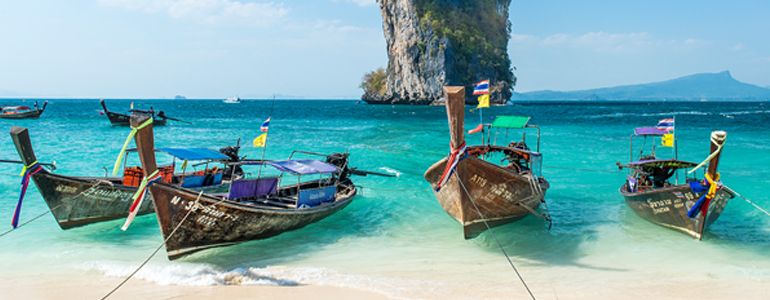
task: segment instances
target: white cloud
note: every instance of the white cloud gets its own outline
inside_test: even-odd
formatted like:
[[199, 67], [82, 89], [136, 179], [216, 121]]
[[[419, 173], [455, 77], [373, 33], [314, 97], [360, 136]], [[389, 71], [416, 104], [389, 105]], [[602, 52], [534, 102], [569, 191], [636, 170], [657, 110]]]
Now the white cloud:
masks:
[[167, 12], [172, 18], [187, 18], [211, 24], [237, 24], [262, 27], [266, 27], [276, 22], [288, 13], [291, 9], [285, 8], [283, 4], [267, 3], [242, 3], [238, 1], [222, 0], [97, 0], [99, 4], [107, 6], [118, 7], [133, 10], [140, 10], [149, 13]]
[[[356, 4], [360, 6], [366, 6], [375, 5], [377, 4], [376, 0], [344, 0], [344, 2], [348, 3], [352, 3]], [[332, 2], [340, 2], [340, 0], [332, 0]]]
[[688, 39], [681, 41], [672, 40], [667, 41], [656, 39], [650, 34], [646, 32], [632, 33], [622, 33], [616, 34], [601, 31], [597, 32], [590, 32], [579, 36], [561, 33], [556, 34], [542, 38], [537, 36], [527, 35], [511, 35], [510, 42], [513, 47], [563, 48], [575, 48], [588, 49], [596, 52], [607, 53], [621, 53], [636, 52], [651, 48], [658, 48], [685, 49], [709, 45], [711, 42], [693, 39]]
[[739, 43], [735, 45], [730, 49], [735, 51], [739, 51], [743, 50], [744, 46], [742, 43]]

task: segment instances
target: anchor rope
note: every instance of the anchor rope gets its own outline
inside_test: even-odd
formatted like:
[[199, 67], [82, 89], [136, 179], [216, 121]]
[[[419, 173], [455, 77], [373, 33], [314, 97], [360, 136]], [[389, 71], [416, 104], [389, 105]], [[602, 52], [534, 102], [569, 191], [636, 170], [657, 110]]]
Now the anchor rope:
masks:
[[[106, 299], [121, 287], [129, 280], [154, 257], [166, 243], [174, 234], [177, 230], [180, 227], [193, 211], [191, 208], [184, 217], [171, 232], [155, 250], [144, 262], [127, 277], [118, 285], [101, 299], [102, 300]], [[195, 207], [199, 202], [199, 200], [203, 193], [202, 189], [195, 200]], [[215, 205], [223, 201], [223, 199], [218, 202], [213, 205]]]
[[367, 187], [359, 185], [356, 186], [361, 189], [366, 189], [378, 191], [408, 191], [411, 189], [386, 189]]
[[[47, 210], [43, 213], [23, 223], [18, 225], [16, 228], [13, 228], [0, 234], [0, 238], [1, 237], [32, 222], [45, 215], [49, 213], [63, 205], [64, 205], [64, 203], [60, 203], [60, 204], [54, 207]], [[85, 193], [89, 192], [95, 188], [97, 187], [98, 183], [102, 182], [105, 180], [98, 179], [94, 181], [92, 181], [92, 187], [84, 191], [73, 197], [71, 198], [75, 198], [80, 196]], [[111, 186], [111, 182], [107, 182], [110, 184]]]
[[511, 260], [507, 253], [504, 249], [502, 245], [493, 232], [487, 222], [485, 217], [481, 214], [480, 210], [468, 191], [462, 182], [462, 180], [459, 180], [459, 174], [457, 180], [460, 184], [471, 202], [481, 218], [483, 222], [492, 236], [495, 240], [511, 266], [533, 300], [537, 300], [536, 299], [521, 275]]
[[753, 206], [767, 215], [770, 216], [770, 213], [764, 209], [757, 205], [752, 202], [746, 198], [736, 192], [730, 188], [726, 186], [723, 188], [733, 193], [747, 202]]

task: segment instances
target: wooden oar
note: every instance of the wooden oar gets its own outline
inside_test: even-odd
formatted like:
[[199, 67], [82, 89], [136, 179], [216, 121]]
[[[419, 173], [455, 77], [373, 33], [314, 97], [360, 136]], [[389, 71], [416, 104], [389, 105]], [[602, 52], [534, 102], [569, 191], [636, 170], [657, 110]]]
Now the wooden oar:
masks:
[[[52, 170], [56, 170], [56, 165], [55, 161], [52, 163], [38, 163], [39, 165], [48, 167]], [[9, 160], [6, 160], [0, 159], [0, 163], [6, 163], [25, 164], [21, 161]]]
[[357, 168], [353, 168], [349, 170], [351, 174], [356, 175], [365, 176], [370, 174], [373, 175], [388, 177], [397, 177], [397, 175], [392, 174], [388, 174], [375, 172], [359, 170], [355, 169]]
[[170, 119], [171, 120], [185, 123], [193, 125], [192, 124], [194, 123], [186, 121], [175, 118], [170, 117], [166, 116], [162, 117], [168, 119]]

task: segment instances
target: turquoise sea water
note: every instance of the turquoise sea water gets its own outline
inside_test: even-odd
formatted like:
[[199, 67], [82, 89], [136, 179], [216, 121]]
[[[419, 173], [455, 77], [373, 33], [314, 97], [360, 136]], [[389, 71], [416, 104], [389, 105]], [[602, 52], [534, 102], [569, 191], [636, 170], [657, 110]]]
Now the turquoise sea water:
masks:
[[[422, 174], [429, 166], [447, 154], [449, 137], [444, 107], [366, 105], [348, 101], [275, 101], [245, 101], [240, 104], [225, 104], [219, 101], [107, 100], [108, 109], [121, 112], [133, 101], [136, 108], [153, 108], [195, 124], [176, 123], [155, 129], [157, 146], [223, 148], [241, 138], [241, 154], [256, 159], [263, 153], [249, 144], [259, 133], [259, 126], [273, 111], [266, 158], [286, 159], [293, 149], [327, 153], [349, 150], [351, 164], [365, 170], [398, 174], [399, 178], [355, 177], [355, 182], [364, 188], [350, 206], [321, 222], [270, 239], [204, 251], [170, 263], [162, 251], [133, 279], [172, 285], [241, 284], [289, 285], [304, 284], [330, 285], [375, 291], [397, 298], [443, 298], [466, 299], [529, 298], [489, 232], [473, 240], [463, 240], [461, 227], [440, 208]], [[545, 196], [553, 217], [553, 228], [534, 216], [493, 230], [538, 299], [602, 298], [603, 293], [622, 291], [631, 297], [651, 298], [687, 288], [720, 289], [714, 293], [748, 288], [770, 291], [770, 218], [740, 198], [732, 200], [719, 220], [709, 228], [702, 242], [642, 220], [627, 207], [618, 191], [626, 173], [616, 173], [615, 163], [629, 161], [628, 139], [634, 127], [653, 126], [662, 118], [676, 117], [680, 159], [699, 162], [708, 155], [708, 136], [713, 129], [729, 132], [720, 167], [723, 182], [757, 205], [769, 210], [770, 199], [765, 191], [770, 188], [770, 103], [567, 103], [545, 102], [484, 109], [485, 123], [497, 115], [529, 115], [542, 132], [543, 173], [552, 185]], [[123, 219], [63, 231], [49, 215], [0, 238], [0, 275], [100, 273], [104, 276], [128, 276], [162, 241], [154, 214], [138, 217], [126, 232], [120, 231]], [[62, 175], [104, 175], [103, 167], [111, 167], [130, 129], [110, 125], [97, 100], [53, 100], [40, 120], [0, 120], [0, 159], [19, 159], [8, 133], [12, 125], [28, 127], [39, 162], [56, 162]], [[8, 230], [18, 197], [21, 165], [0, 164], [0, 231]], [[22, 222], [48, 210], [35, 186], [30, 184], [22, 211]], [[465, 112], [467, 130], [479, 123], [478, 113]], [[577, 171], [563, 168], [600, 170], [608, 172]], [[469, 136], [469, 145], [478, 137]]]

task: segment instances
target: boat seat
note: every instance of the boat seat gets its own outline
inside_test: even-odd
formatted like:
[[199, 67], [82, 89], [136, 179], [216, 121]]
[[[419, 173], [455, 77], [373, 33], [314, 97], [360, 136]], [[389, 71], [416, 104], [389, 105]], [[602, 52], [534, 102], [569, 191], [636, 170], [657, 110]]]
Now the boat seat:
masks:
[[278, 177], [267, 177], [263, 178], [233, 181], [228, 198], [235, 200], [259, 197], [275, 193], [277, 189], [277, 185]]

